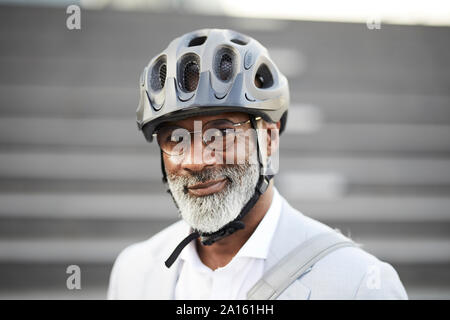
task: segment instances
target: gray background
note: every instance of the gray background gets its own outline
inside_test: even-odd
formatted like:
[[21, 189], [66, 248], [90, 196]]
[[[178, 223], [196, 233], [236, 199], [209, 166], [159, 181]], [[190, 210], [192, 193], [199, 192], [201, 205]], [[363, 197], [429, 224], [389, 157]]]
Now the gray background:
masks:
[[[171, 12], [161, 13], [105, 10], [97, 11], [82, 10], [81, 30], [67, 30], [65, 7], [56, 8], [1, 5], [0, 14], [0, 298], [101, 298], [105, 297], [110, 270], [115, 257], [127, 245], [147, 238], [177, 220], [176, 210], [160, 181], [158, 146], [147, 144], [136, 128], [135, 115], [138, 99], [138, 76], [150, 58], [166, 47], [171, 39], [188, 31], [206, 27], [232, 28], [254, 37], [268, 47], [280, 68], [289, 77], [292, 101], [288, 129], [281, 141], [280, 172], [275, 184], [292, 205], [307, 215], [349, 234], [369, 251], [396, 268], [411, 298], [450, 298], [450, 67], [450, 31], [448, 27], [382, 25], [380, 30], [369, 30], [365, 24], [242, 19]], [[66, 287], [66, 267], [72, 264], [81, 266], [81, 290], [70, 291]]]

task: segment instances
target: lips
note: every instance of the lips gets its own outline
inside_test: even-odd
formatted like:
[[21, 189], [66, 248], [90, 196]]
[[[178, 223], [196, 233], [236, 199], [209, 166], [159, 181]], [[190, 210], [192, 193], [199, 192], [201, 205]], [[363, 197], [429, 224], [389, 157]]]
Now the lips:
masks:
[[223, 179], [216, 180], [212, 180], [205, 182], [196, 184], [188, 187], [187, 189], [192, 195], [199, 196], [206, 196], [220, 191], [224, 188], [227, 183], [227, 178], [223, 178]]

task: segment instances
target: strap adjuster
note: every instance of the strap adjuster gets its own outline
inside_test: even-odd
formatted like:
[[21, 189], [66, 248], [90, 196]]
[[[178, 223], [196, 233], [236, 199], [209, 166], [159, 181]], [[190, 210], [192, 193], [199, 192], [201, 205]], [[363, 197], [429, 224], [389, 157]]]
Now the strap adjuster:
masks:
[[264, 177], [264, 180], [262, 182], [260, 186], [258, 186], [258, 190], [260, 194], [263, 194], [267, 189], [269, 185], [269, 179], [268, 177]]

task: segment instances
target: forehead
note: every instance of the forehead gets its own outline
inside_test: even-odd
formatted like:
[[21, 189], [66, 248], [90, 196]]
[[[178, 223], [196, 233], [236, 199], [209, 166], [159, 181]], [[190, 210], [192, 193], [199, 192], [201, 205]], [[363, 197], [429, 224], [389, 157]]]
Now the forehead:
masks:
[[168, 122], [167, 125], [174, 125], [184, 127], [190, 127], [194, 125], [194, 121], [200, 121], [203, 123], [213, 120], [221, 119], [225, 119], [229, 120], [233, 122], [240, 122], [245, 121], [249, 119], [249, 115], [245, 113], [239, 112], [225, 112], [227, 113], [222, 113], [214, 115], [203, 115], [195, 116], [180, 120], [176, 121]]

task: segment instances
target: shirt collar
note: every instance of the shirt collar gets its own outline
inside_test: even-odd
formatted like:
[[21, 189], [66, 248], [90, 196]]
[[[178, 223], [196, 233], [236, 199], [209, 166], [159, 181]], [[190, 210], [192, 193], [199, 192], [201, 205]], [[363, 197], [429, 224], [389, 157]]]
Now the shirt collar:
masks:
[[254, 258], [267, 259], [270, 247], [276, 228], [280, 216], [282, 203], [281, 198], [276, 188], [274, 187], [272, 202], [267, 212], [253, 233], [236, 255], [238, 257], [249, 257]]
[[[269, 208], [265, 215], [253, 233], [244, 245], [240, 249], [235, 257], [246, 257], [263, 259], [267, 259], [272, 239], [274, 235], [281, 211], [282, 204], [281, 197], [276, 188], [274, 187], [273, 197]], [[196, 250], [195, 241], [193, 241], [180, 253], [180, 258], [185, 261], [189, 261], [200, 268], [202, 264], [199, 258]]]

